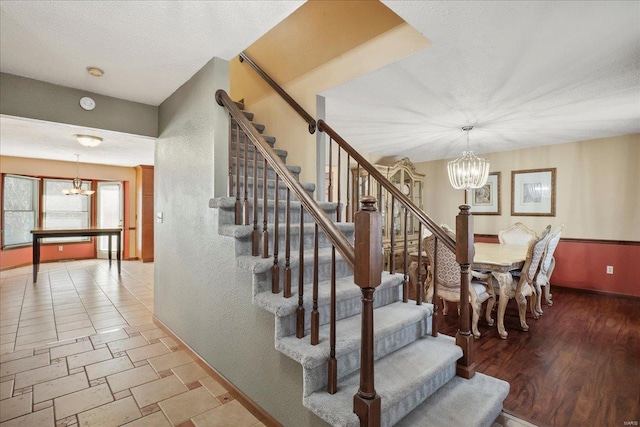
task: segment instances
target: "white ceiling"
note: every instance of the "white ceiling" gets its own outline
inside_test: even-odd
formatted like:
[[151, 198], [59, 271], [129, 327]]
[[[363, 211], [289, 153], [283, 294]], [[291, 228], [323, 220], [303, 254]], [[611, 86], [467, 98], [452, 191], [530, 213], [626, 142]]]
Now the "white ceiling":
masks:
[[[357, 148], [387, 156], [409, 157], [417, 161], [459, 156], [466, 142], [461, 127], [469, 123], [477, 126], [471, 133], [471, 147], [476, 154], [640, 132], [640, 1], [384, 1], [389, 7], [433, 42], [433, 46], [401, 61], [325, 92], [328, 122]], [[1, 1], [0, 71], [157, 106], [214, 56], [230, 59], [300, 6], [302, 1]], [[70, 138], [53, 137], [60, 129], [45, 129], [50, 124], [0, 117], [0, 154], [38, 156], [49, 158], [71, 157], [82, 148]], [[112, 133], [108, 136], [128, 147], [149, 144], [148, 138]], [[99, 151], [82, 154], [82, 162], [112, 163], [106, 139], [97, 162], [90, 158]], [[89, 65], [101, 67], [106, 73], [100, 80], [87, 75], [85, 67]], [[149, 164], [148, 160], [132, 160], [129, 164]], [[20, 139], [21, 132], [31, 138]]]
[[[189, 79], [214, 56], [229, 60], [256, 40], [301, 5], [304, 1], [166, 1], [19, 1], [1, 0], [0, 5], [0, 71], [7, 73], [123, 99], [157, 106]], [[81, 162], [129, 166], [140, 164], [153, 164], [153, 140], [145, 137], [71, 127], [59, 124], [0, 117], [0, 155], [75, 161], [74, 153], [81, 153]], [[82, 147], [69, 136], [75, 133], [88, 133], [106, 138], [102, 145], [90, 150]], [[96, 66], [106, 71], [102, 78], [91, 77], [86, 70], [86, 66]]]
[[[79, 162], [129, 167], [140, 165], [154, 165], [154, 148], [155, 138], [138, 136], [122, 133], [36, 120], [6, 116], [0, 116], [0, 153], [5, 156], [23, 157], [64, 161], [76, 161], [75, 153], [80, 155]], [[96, 147], [85, 147], [79, 144], [74, 137], [75, 134], [89, 134], [103, 138], [103, 142]]]
[[467, 124], [476, 126], [470, 133], [471, 149], [478, 154], [636, 133], [640, 132], [640, 1], [387, 1], [383, 0], [385, 4], [434, 43], [431, 47], [384, 68], [326, 91], [327, 122], [356, 148], [385, 156], [410, 157], [413, 162], [458, 157], [466, 146], [466, 134], [460, 129]]

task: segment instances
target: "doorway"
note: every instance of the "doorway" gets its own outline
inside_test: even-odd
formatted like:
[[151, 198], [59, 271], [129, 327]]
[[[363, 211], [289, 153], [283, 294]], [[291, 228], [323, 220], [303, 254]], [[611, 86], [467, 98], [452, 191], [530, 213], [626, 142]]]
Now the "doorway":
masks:
[[[97, 187], [97, 228], [108, 228], [123, 227], [123, 186], [122, 182], [98, 182]], [[104, 259], [108, 258], [108, 240], [110, 237], [102, 236], [98, 238], [97, 257]], [[112, 244], [112, 256], [115, 256], [115, 240]]]

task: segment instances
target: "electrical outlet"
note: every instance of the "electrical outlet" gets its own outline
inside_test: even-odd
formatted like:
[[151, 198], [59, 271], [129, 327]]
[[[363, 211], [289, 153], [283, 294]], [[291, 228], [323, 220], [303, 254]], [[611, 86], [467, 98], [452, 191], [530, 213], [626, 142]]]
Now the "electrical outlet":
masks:
[[63, 251], [63, 246], [61, 245], [58, 246], [58, 251], [61, 252]]
[[613, 268], [615, 267], [611, 266], [607, 266], [606, 268], [606, 272], [607, 274], [611, 274], [612, 276], [613, 272]]

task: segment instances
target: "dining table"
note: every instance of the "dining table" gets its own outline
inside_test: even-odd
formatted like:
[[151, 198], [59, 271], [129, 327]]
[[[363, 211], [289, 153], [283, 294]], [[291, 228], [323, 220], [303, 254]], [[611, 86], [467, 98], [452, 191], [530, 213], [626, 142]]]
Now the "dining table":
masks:
[[121, 252], [122, 228], [83, 228], [81, 229], [37, 229], [31, 230], [33, 245], [32, 255], [33, 273], [33, 283], [37, 283], [37, 277], [39, 269], [40, 259], [40, 253], [41, 239], [45, 238], [66, 237], [85, 237], [108, 236], [108, 253], [109, 267], [111, 267], [112, 259], [112, 241], [111, 237], [116, 237], [116, 254], [118, 275], [121, 275]]
[[[526, 260], [528, 245], [514, 245], [495, 243], [476, 242], [474, 245], [475, 253], [472, 269], [478, 271], [490, 272], [492, 277], [498, 282], [499, 295], [497, 318], [497, 326], [499, 334], [502, 339], [506, 339], [508, 335], [504, 326], [504, 316], [509, 299], [508, 290], [512, 285], [513, 280], [511, 272], [522, 268]], [[493, 285], [489, 288], [493, 291]]]

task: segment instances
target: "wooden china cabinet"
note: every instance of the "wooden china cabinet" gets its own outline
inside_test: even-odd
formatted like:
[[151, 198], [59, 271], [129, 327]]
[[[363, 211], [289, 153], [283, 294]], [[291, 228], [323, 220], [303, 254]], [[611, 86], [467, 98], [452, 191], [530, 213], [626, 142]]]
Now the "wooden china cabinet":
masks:
[[[383, 188], [375, 183], [375, 180], [369, 178], [368, 172], [362, 169], [352, 168], [352, 195], [357, 193], [358, 197], [352, 197], [351, 213], [358, 211], [357, 200], [366, 195], [371, 195], [379, 199], [378, 208], [382, 214], [384, 261], [384, 267], [388, 270], [391, 253], [391, 236], [394, 235], [394, 263], [396, 271], [402, 271], [404, 267], [404, 213], [398, 202], [394, 200], [393, 218], [391, 214], [392, 196]], [[416, 172], [414, 165], [408, 158], [404, 158], [390, 166], [374, 165], [378, 171], [399, 189], [420, 208], [423, 209], [424, 174]], [[408, 253], [417, 251], [419, 235], [419, 224], [410, 213], [407, 222], [407, 235]]]

